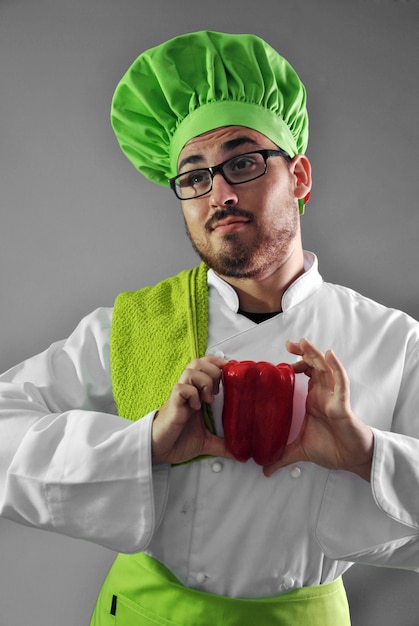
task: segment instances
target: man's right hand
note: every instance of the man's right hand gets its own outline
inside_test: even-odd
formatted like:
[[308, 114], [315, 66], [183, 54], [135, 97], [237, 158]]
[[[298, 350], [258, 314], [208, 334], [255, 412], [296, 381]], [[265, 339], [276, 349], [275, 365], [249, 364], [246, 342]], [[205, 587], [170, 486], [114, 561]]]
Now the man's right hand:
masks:
[[233, 458], [227, 449], [223, 438], [214, 435], [207, 430], [203, 419], [202, 406], [203, 402], [211, 404], [219, 389], [223, 366], [227, 361], [214, 356], [209, 356], [193, 360], [188, 364], [174, 387], [168, 400], [155, 415], [152, 430], [152, 464], [176, 464], [185, 462], [201, 455], [223, 456]]

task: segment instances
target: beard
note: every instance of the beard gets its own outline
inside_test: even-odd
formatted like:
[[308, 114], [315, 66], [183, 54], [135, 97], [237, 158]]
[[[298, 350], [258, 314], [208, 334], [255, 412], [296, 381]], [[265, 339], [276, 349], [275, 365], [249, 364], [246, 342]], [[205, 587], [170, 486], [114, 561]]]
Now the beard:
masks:
[[267, 272], [272, 265], [277, 266], [288, 257], [291, 244], [299, 231], [299, 214], [294, 203], [286, 212], [289, 216], [287, 222], [279, 225], [272, 224], [267, 227], [259, 227], [255, 238], [248, 242], [243, 240], [240, 233], [228, 233], [223, 236], [222, 244], [216, 252], [211, 244], [209, 234], [217, 221], [232, 216], [241, 216], [247, 218], [251, 223], [255, 219], [252, 213], [233, 207], [218, 210], [205, 225], [205, 232], [209, 235], [200, 239], [193, 237], [185, 220], [187, 234], [195, 251], [206, 265], [221, 276], [238, 279], [255, 278]]

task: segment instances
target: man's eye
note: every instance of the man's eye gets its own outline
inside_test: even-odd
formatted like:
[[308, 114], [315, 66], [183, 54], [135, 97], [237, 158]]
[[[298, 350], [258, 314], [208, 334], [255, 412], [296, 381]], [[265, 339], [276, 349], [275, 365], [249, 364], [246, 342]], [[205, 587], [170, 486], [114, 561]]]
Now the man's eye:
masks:
[[251, 168], [255, 165], [255, 159], [249, 156], [241, 156], [236, 159], [233, 159], [228, 165], [229, 170], [232, 172], [237, 172], [247, 170]]
[[182, 187], [195, 187], [204, 183], [207, 183], [208, 179], [208, 173], [204, 171], [194, 171], [184, 175], [180, 179], [180, 183]]
[[189, 176], [189, 184], [194, 185], [196, 185], [202, 183], [207, 178], [204, 173], [200, 172], [196, 172]]

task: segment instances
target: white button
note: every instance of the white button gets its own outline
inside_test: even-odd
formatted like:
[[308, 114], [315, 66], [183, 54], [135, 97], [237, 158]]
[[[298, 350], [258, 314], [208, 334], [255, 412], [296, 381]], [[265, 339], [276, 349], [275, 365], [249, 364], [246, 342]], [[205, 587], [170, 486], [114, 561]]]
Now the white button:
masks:
[[224, 359], [224, 355], [223, 351], [220, 350], [215, 352], [214, 356], [219, 358]]
[[301, 475], [302, 472], [300, 468], [301, 467], [295, 466], [290, 470], [290, 474], [292, 478], [299, 478]]
[[292, 576], [286, 575], [283, 580], [283, 582], [282, 587], [285, 589], [290, 589], [292, 588], [294, 584], [294, 580]]
[[204, 572], [199, 572], [198, 574], [197, 572], [196, 579], [199, 584], [205, 583], [204, 582], [206, 581], [207, 577]]
[[223, 469], [223, 465], [220, 461], [216, 461], [212, 464], [211, 468], [214, 473], [218, 473], [222, 471]]

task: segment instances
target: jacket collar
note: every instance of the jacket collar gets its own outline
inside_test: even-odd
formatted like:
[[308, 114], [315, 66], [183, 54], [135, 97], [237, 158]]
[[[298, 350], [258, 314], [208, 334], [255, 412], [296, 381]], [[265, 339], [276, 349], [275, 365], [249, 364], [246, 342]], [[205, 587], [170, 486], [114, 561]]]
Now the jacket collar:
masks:
[[[304, 273], [295, 280], [287, 289], [283, 295], [282, 302], [282, 311], [284, 312], [299, 304], [319, 289], [323, 281], [318, 269], [318, 261], [316, 256], [313, 252], [304, 251]], [[226, 304], [232, 311], [237, 313], [239, 308], [239, 300], [236, 292], [232, 286], [225, 281], [211, 269], [208, 272], [208, 283], [209, 287], [215, 288]]]

